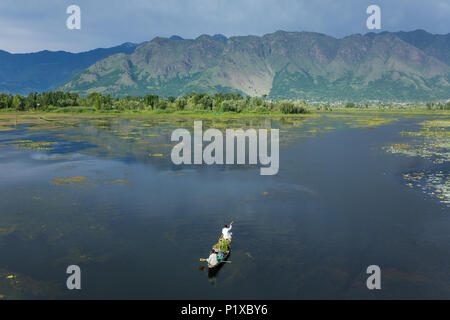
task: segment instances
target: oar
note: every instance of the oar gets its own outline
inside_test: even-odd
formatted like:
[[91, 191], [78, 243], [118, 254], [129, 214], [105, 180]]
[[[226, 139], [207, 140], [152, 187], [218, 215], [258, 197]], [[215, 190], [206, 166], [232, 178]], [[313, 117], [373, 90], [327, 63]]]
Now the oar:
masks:
[[[208, 260], [204, 258], [200, 258], [200, 261], [203, 262], [207, 261]], [[221, 261], [219, 262], [227, 263], [231, 263], [231, 261]]]

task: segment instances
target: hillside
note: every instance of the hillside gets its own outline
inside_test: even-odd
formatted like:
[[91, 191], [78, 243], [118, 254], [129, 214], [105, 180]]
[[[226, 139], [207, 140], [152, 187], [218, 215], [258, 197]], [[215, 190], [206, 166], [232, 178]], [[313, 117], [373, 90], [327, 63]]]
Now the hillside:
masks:
[[102, 48], [80, 53], [72, 53], [61, 51], [56, 52], [44, 51], [34, 53], [18, 54], [13, 54], [0, 50], [0, 92], [19, 94], [27, 94], [35, 91], [40, 92], [54, 89], [61, 84], [69, 80], [79, 72], [85, 69], [94, 63], [111, 55], [119, 53], [131, 54], [138, 45], [131, 43], [125, 43], [119, 46], [104, 49]]
[[219, 92], [237, 92], [254, 96], [266, 95], [275, 99], [360, 100], [424, 100], [445, 99], [450, 97], [449, 35], [433, 35], [421, 30], [411, 32], [358, 34], [339, 39], [322, 34], [306, 32], [288, 32], [280, 31], [262, 36], [242, 36], [225, 39], [215, 36], [202, 35], [194, 40], [158, 38], [143, 44], [130, 54], [120, 53], [96, 62], [59, 88], [64, 90], [78, 92], [84, 95], [94, 91], [117, 96], [155, 94], [162, 96], [176, 96], [192, 91], [212, 93]]

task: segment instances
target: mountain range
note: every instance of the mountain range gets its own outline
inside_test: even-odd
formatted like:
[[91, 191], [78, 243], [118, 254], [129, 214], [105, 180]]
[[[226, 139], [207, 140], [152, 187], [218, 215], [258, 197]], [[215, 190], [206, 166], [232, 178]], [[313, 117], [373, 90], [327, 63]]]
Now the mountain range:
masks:
[[[94, 57], [83, 59], [78, 54], [56, 61], [60, 69], [58, 73], [52, 59], [47, 60], [53, 71], [51, 79], [37, 81], [29, 70], [42, 70], [44, 78], [47, 74], [45, 62], [24, 64], [22, 69], [15, 69], [16, 77], [7, 79], [12, 72], [3, 72], [8, 65], [0, 52], [0, 91], [5, 88], [5, 83], [14, 84], [24, 91], [34, 88], [55, 88], [87, 95], [93, 91], [116, 96], [155, 94], [162, 96], [177, 96], [194, 91], [211, 93], [222, 92], [232, 92], [255, 96], [265, 95], [273, 99], [352, 100], [356, 101], [369, 100], [420, 101], [450, 98], [450, 35], [435, 35], [422, 30], [406, 32], [389, 32], [357, 34], [340, 39], [314, 32], [290, 32], [280, 31], [262, 36], [239, 36], [227, 38], [222, 35], [202, 35], [195, 39], [184, 39], [178, 36], [167, 38], [158, 37], [139, 45], [125, 45], [109, 49], [96, 49], [110, 51]], [[79, 62], [73, 64], [77, 68], [62, 65], [72, 65], [72, 59]]]
[[18, 94], [27, 94], [31, 92], [38, 92], [51, 90], [68, 81], [78, 73], [89, 67], [94, 63], [113, 54], [121, 53], [128, 54], [133, 52], [138, 45], [133, 43], [125, 43], [121, 45], [109, 48], [100, 48], [86, 52], [78, 53], [73, 53], [62, 51], [53, 52], [48, 50], [33, 53], [15, 54], [0, 50], [0, 92], [4, 92]]

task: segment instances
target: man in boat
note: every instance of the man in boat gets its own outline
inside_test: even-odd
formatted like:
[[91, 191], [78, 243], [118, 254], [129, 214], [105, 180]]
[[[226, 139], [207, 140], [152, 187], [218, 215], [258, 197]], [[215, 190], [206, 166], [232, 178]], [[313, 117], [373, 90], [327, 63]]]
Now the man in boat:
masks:
[[207, 260], [209, 266], [214, 266], [218, 264], [218, 258], [217, 254], [214, 249], [212, 249], [209, 258]]
[[229, 225], [225, 225], [223, 229], [222, 230], [222, 235], [223, 239], [227, 241], [227, 242], [231, 242], [231, 238], [232, 234], [230, 231], [232, 228], [233, 221]]

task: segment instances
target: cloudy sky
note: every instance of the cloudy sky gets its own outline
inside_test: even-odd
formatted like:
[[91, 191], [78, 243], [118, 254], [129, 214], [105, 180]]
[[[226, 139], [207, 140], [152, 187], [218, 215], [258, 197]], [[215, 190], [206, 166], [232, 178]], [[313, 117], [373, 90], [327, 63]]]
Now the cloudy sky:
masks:
[[[433, 33], [445, 34], [450, 32], [450, 0], [0, 0], [0, 49], [15, 53], [45, 50], [65, 50], [75, 52], [84, 51], [99, 47], [108, 47], [127, 42], [143, 42], [158, 36], [180, 35], [185, 38], [194, 38], [202, 34], [212, 34], [221, 33], [227, 36], [242, 35], [261, 35], [279, 30], [294, 31], [316, 31], [337, 37], [341, 37], [355, 33], [366, 33], [367, 6], [374, 4], [381, 6], [382, 20], [382, 30], [393, 31], [423, 29]], [[66, 8], [74, 3], [81, 8], [81, 30], [67, 30], [66, 25]]]

